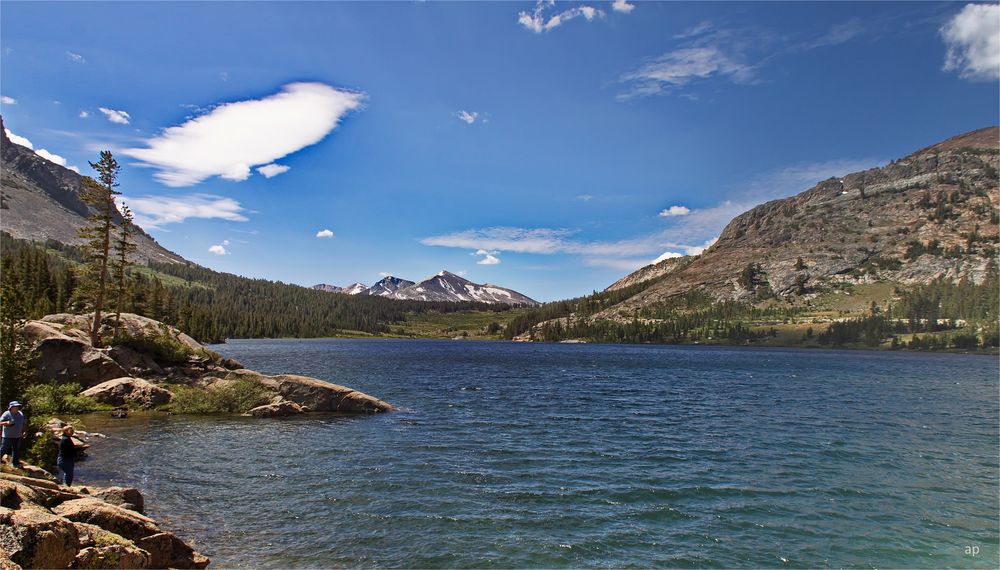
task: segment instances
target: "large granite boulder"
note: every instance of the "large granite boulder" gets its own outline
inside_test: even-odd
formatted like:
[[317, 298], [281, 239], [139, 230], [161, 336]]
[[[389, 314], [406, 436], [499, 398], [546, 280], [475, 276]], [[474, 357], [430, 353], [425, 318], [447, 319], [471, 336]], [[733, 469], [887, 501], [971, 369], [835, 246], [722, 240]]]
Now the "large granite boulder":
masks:
[[295, 403], [314, 412], [374, 413], [394, 410], [393, 406], [381, 400], [350, 388], [309, 377], [288, 374], [273, 376], [262, 375], [253, 371], [244, 369], [230, 372], [226, 377], [227, 380], [245, 379], [258, 382], [279, 395], [285, 400]]
[[175, 568], [179, 569], [204, 568], [210, 563], [208, 558], [196, 552], [187, 544], [171, 533], [167, 532], [162, 532], [144, 537], [135, 541], [136, 546], [150, 553], [151, 557], [151, 568]]
[[0, 507], [0, 547], [14, 563], [26, 568], [68, 568], [78, 553], [78, 533], [75, 527], [65, 519], [40, 509], [24, 508], [13, 510]]
[[161, 388], [143, 379], [130, 377], [123, 377], [103, 382], [82, 392], [82, 395], [90, 397], [101, 403], [116, 406], [123, 406], [127, 405], [141, 408], [152, 407], [170, 402], [172, 395], [168, 390]]
[[41, 380], [47, 381], [76, 382], [85, 386], [92, 386], [110, 379], [127, 376], [125, 370], [106, 353], [91, 346], [88, 340], [82, 339], [77, 328], [73, 334], [66, 334], [56, 325], [43, 321], [30, 321], [25, 324], [24, 331], [27, 338], [36, 344], [35, 352], [38, 356], [36, 363], [36, 375]]
[[137, 547], [134, 543], [118, 535], [91, 524], [76, 522], [72, 523], [78, 532], [78, 543], [80, 549], [74, 561], [74, 568], [118, 568], [122, 569], [141, 568], [151, 568], [152, 559], [150, 553]]

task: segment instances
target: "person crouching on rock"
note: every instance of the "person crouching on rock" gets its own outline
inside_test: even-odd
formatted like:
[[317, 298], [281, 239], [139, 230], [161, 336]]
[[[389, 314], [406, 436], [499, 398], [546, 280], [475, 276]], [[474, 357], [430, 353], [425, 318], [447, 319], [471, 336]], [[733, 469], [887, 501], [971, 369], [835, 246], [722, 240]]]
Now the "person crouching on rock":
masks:
[[71, 486], [73, 481], [76, 456], [76, 449], [73, 440], [74, 428], [68, 425], [62, 428], [62, 435], [59, 442], [58, 447], [57, 467], [63, 474], [63, 481], [66, 486]]
[[25, 425], [26, 421], [25, 417], [21, 412], [21, 404], [17, 401], [11, 401], [7, 409], [0, 417], [0, 426], [2, 426], [2, 435], [0, 435], [0, 461], [4, 455], [10, 454], [11, 458], [11, 463], [15, 468], [20, 468], [21, 441], [25, 430]]

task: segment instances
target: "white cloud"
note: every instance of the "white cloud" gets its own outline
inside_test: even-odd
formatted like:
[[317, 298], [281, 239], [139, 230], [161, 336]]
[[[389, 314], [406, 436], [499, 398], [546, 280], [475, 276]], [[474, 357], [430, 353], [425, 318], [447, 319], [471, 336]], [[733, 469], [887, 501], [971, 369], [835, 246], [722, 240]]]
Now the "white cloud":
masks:
[[257, 168], [256, 170], [265, 177], [269, 179], [280, 174], [287, 172], [290, 168], [289, 166], [273, 163]]
[[487, 254], [487, 255], [477, 262], [477, 264], [482, 265], [496, 265], [501, 263], [499, 258], [491, 254]]
[[634, 4], [630, 4], [627, 0], [612, 0], [612, 10], [615, 11], [628, 14], [634, 10], [635, 6]]
[[5, 127], [4, 130], [8, 138], [14, 143], [25, 147], [30, 149], [34, 148], [30, 140], [24, 137], [15, 134]]
[[455, 116], [460, 120], [470, 125], [474, 123], [479, 115], [478, 112], [471, 112], [463, 110], [455, 113]]
[[319, 231], [318, 231], [315, 236], [317, 238], [330, 238], [334, 237], [334, 233], [330, 230], [328, 229], [324, 229]]
[[383, 278], [392, 276], [392, 274], [388, 272], [379, 272], [379, 276]]
[[118, 124], [129, 124], [130, 120], [130, 114], [124, 111], [111, 109], [103, 107], [99, 107], [99, 111], [105, 115], [110, 122]]
[[591, 201], [594, 197], [592, 195], [586, 194], [582, 194], [584, 195], [576, 195], [575, 200], [586, 202], [587, 202]]
[[638, 70], [624, 75], [620, 81], [633, 85], [631, 91], [619, 96], [619, 99], [627, 99], [637, 96], [646, 96], [662, 93], [671, 88], [683, 86], [695, 81], [718, 77], [725, 78], [737, 83], [747, 83], [752, 81], [754, 76], [754, 66], [742, 62], [737, 55], [725, 52], [721, 46], [706, 45], [704, 46], [680, 48], [666, 53], [641, 66]]
[[535, 33], [547, 32], [559, 26], [568, 21], [583, 16], [587, 21], [591, 21], [597, 17], [602, 17], [606, 14], [601, 10], [585, 5], [573, 7], [548, 17], [544, 14], [548, 9], [555, 6], [554, 0], [538, 0], [532, 13], [521, 11], [518, 16], [518, 22], [522, 27]]
[[977, 81], [994, 81], [1000, 78], [1000, 4], [968, 4], [939, 30], [947, 48], [944, 71], [958, 70], [961, 78]]
[[65, 53], [68, 59], [76, 63], [82, 63], [80, 64], [86, 63], [86, 59], [81, 55], [70, 51], [66, 51]]
[[213, 176], [239, 181], [249, 177], [253, 166], [267, 164], [320, 141], [331, 132], [348, 112], [360, 108], [364, 94], [337, 89], [321, 83], [293, 83], [283, 87], [280, 93], [259, 99], [222, 104], [209, 111], [178, 126], [167, 128], [159, 136], [145, 141], [148, 148], [130, 148], [121, 152], [141, 161], [140, 165], [159, 169], [154, 177], [168, 186], [177, 187], [193, 185]]
[[667, 259], [671, 259], [675, 258], [684, 257], [684, 255], [680, 253], [671, 251], [667, 251], [662, 254], [654, 260], [653, 259], [652, 264], [658, 263]]
[[221, 244], [216, 244], [218, 245], [213, 245], [208, 248], [208, 252], [212, 253], [216, 255], [228, 255], [231, 253]]
[[17, 104], [17, 100], [12, 97], [6, 96], [0, 96], [0, 103], [8, 105], [15, 105]]
[[147, 229], [160, 228], [165, 225], [184, 222], [187, 218], [219, 219], [242, 222], [249, 221], [243, 214], [245, 211], [239, 203], [233, 199], [203, 194], [193, 194], [186, 196], [154, 196], [132, 197], [126, 200], [136, 216], [136, 223]]
[[81, 110], [79, 113], [78, 117], [81, 118], [87, 118], [90, 116], [89, 115], [88, 111], [84, 110]]
[[50, 152], [45, 149], [38, 149], [34, 153], [43, 158], [61, 166], [66, 166], [66, 160], [64, 157], [54, 154]]
[[675, 205], [663, 210], [659, 214], [659, 216], [664, 218], [668, 217], [683, 216], [690, 214], [691, 210], [687, 207], [679, 205]]

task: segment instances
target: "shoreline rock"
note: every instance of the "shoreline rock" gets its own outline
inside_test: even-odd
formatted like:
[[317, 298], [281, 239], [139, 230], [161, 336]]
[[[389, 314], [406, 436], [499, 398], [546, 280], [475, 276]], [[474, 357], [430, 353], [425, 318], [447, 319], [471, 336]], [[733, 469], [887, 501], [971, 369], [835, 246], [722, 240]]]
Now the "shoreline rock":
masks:
[[0, 477], [0, 569], [27, 568], [206, 568], [211, 561], [175, 535], [160, 528], [154, 520], [142, 514], [143, 498], [138, 489], [119, 487], [66, 487], [45, 479], [13, 473], [13, 468], [5, 466]]
[[395, 410], [391, 404], [357, 390], [314, 378], [292, 374], [267, 375], [246, 369], [236, 360], [221, 357], [177, 329], [151, 319], [125, 312], [120, 316], [124, 341], [107, 348], [93, 348], [86, 330], [91, 317], [87, 315], [57, 314], [26, 323], [25, 334], [34, 344], [38, 357], [36, 376], [41, 381], [76, 382], [87, 388], [81, 393], [103, 404], [151, 409], [172, 399], [171, 391], [157, 384], [177, 384], [198, 388], [209, 388], [221, 382], [244, 380], [258, 383], [277, 395], [276, 400], [249, 414], [254, 417], [267, 417], [314, 412], [333, 412], [353, 414], [370, 414]]

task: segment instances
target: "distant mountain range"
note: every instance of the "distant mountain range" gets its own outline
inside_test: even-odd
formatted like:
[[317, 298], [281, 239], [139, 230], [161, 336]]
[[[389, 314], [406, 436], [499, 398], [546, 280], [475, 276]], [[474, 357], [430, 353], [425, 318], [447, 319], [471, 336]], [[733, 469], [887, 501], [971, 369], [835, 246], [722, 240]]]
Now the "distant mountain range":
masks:
[[326, 284], [314, 285], [313, 289], [351, 295], [370, 295], [405, 300], [459, 302], [467, 301], [498, 304], [536, 306], [540, 303], [516, 291], [490, 284], [478, 284], [447, 271], [442, 271], [418, 283], [389, 275], [368, 288], [359, 282], [344, 288]]
[[[77, 230], [85, 225], [93, 209], [81, 200], [79, 194], [82, 175], [39, 156], [33, 150], [12, 142], [7, 135], [0, 116], [0, 185], [0, 211], [2, 215], [2, 229], [17, 238], [43, 242], [48, 239], [71, 245], [80, 245], [85, 241], [77, 236]], [[149, 261], [175, 263], [185, 263], [183, 258], [159, 245], [153, 238], [138, 227], [136, 258], [144, 263]]]

